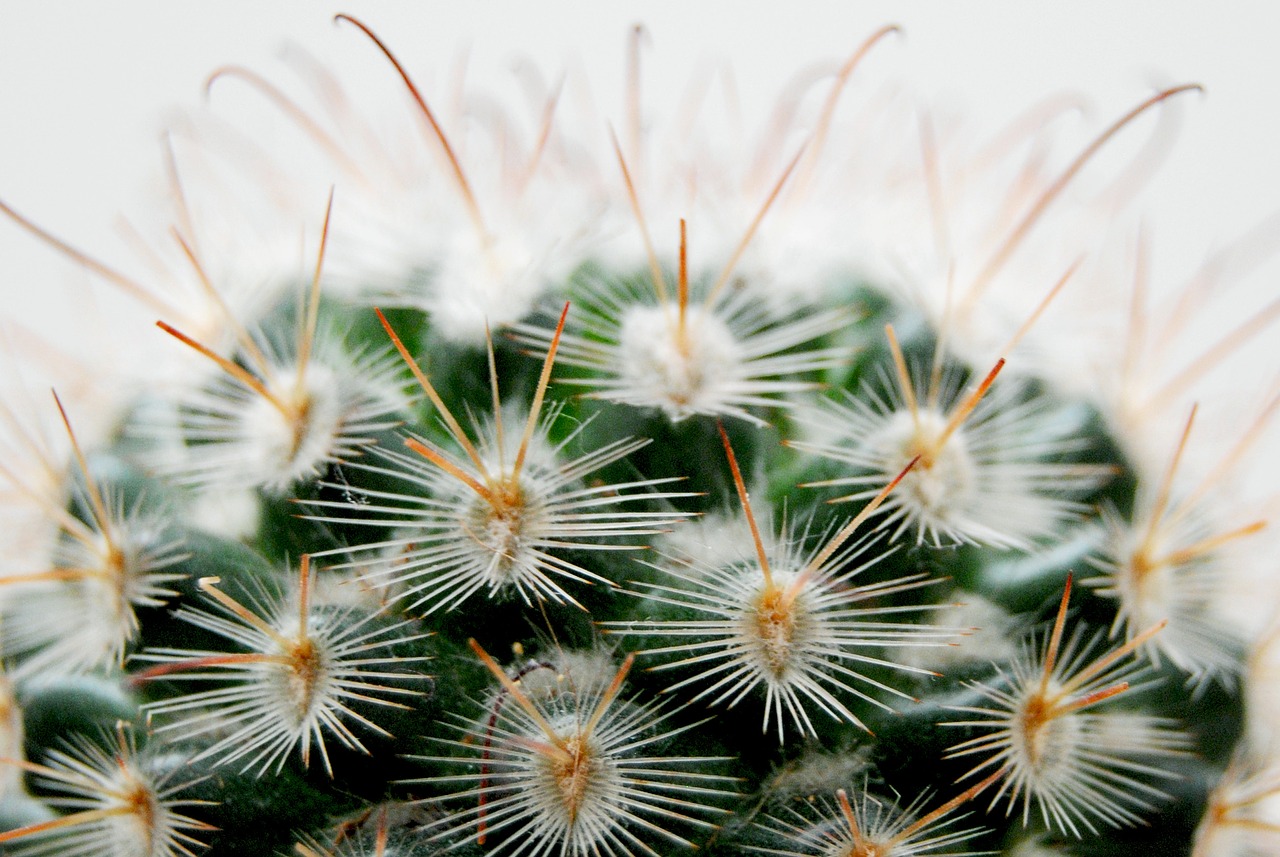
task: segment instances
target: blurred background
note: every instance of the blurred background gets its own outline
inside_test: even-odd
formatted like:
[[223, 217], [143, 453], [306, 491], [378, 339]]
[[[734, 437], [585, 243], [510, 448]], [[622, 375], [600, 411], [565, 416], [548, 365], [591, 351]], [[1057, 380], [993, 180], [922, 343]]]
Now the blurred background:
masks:
[[[187, 2], [130, 0], [122, 3], [58, 2], [0, 4], [0, 198], [72, 244], [135, 274], [140, 269], [118, 229], [122, 216], [136, 223], [163, 197], [160, 133], [185, 107], [201, 105], [206, 76], [218, 66], [237, 62], [278, 81], [288, 75], [278, 56], [285, 43], [297, 43], [341, 75], [350, 92], [396, 105], [404, 98], [385, 63], [352, 27], [334, 27], [332, 15], [341, 10], [367, 19], [426, 85], [466, 57], [468, 86], [512, 85], [512, 57], [523, 56], [549, 71], [573, 65], [586, 69], [602, 114], [618, 122], [623, 101], [626, 34], [630, 25], [643, 20], [650, 36], [644, 59], [645, 101], [654, 111], [676, 102], [690, 78], [720, 64], [732, 65], [745, 115], [759, 120], [792, 75], [817, 61], [840, 60], [880, 25], [896, 22], [906, 35], [878, 47], [867, 77], [902, 79], [931, 110], [958, 112], [991, 134], [1048, 93], [1083, 95], [1089, 112], [1078, 125], [1081, 142], [1159, 86], [1198, 81], [1207, 93], [1182, 99], [1172, 149], [1142, 196], [1141, 207], [1152, 237], [1153, 282], [1180, 282], [1202, 259], [1280, 210], [1280, 50], [1280, 4], [1257, 2], [1184, 3], [810, 2], [784, 11], [782, 4], [723, 2], [570, 3], [486, 2]], [[161, 342], [150, 316], [6, 220], [0, 219], [0, 308], [2, 315], [73, 349], [108, 349], [98, 330], [126, 328], [130, 343]], [[1280, 292], [1280, 263], [1269, 259], [1247, 277], [1248, 294], [1259, 301]], [[233, 116], [237, 97], [262, 104], [242, 86], [214, 88], [213, 107]], [[9, 346], [23, 360], [46, 361], [22, 335]], [[1131, 154], [1150, 132], [1139, 130], [1127, 151]]]

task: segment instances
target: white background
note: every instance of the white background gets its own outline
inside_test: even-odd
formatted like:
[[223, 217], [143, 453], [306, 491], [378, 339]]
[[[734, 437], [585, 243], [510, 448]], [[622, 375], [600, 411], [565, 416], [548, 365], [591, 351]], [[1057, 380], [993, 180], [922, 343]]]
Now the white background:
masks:
[[[1085, 94], [1093, 105], [1087, 127], [1098, 128], [1159, 86], [1193, 80], [1206, 86], [1207, 96], [1186, 99], [1176, 147], [1143, 199], [1155, 244], [1156, 281], [1175, 281], [1212, 251], [1280, 209], [1280, 3], [963, 2], [959, 3], [808, 2], [786, 12], [780, 4], [741, 2], [560, 3], [176, 2], [0, 2], [0, 198], [69, 241], [127, 270], [132, 258], [114, 230], [118, 216], [146, 211], [159, 187], [160, 134], [171, 106], [197, 104], [207, 73], [234, 61], [279, 78], [278, 48], [288, 39], [301, 43], [341, 75], [353, 91], [387, 99], [389, 72], [359, 35], [330, 21], [337, 10], [362, 16], [386, 38], [416, 73], [446, 68], [468, 47], [472, 80], [509, 73], [505, 61], [518, 52], [553, 70], [574, 58], [590, 71], [599, 100], [604, 106], [621, 103], [623, 52], [628, 25], [642, 19], [653, 35], [645, 72], [648, 99], [677, 95], [704, 59], [733, 63], [743, 98], [762, 112], [791, 74], [812, 61], [842, 58], [880, 24], [900, 23], [907, 36], [877, 49], [894, 72], [909, 77], [925, 103], [965, 109], [978, 127], [994, 129], [1049, 92]], [[111, 291], [8, 222], [0, 219], [0, 289], [4, 314], [56, 341], [106, 348], [83, 329], [84, 306], [115, 303]], [[1248, 284], [1260, 296], [1280, 292], [1280, 265], [1268, 263]], [[29, 344], [19, 344], [20, 359], [44, 360]]]

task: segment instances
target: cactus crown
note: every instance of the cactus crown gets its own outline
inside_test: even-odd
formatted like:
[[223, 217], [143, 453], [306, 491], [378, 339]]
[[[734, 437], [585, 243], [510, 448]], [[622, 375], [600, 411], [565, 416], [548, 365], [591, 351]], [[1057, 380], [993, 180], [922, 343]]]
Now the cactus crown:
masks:
[[[362, 20], [338, 18], [383, 54], [406, 89], [433, 168], [411, 185], [335, 77], [314, 71], [322, 103], [308, 107], [246, 69], [223, 69], [265, 95], [352, 180], [332, 187], [312, 261], [273, 270], [264, 299], [236, 302], [213, 285], [210, 248], [184, 216], [172, 233], [214, 321], [179, 312], [157, 323], [204, 370], [138, 397], [108, 436], [83, 446], [57, 400], [73, 461], [52, 492], [5, 463], [0, 472], [53, 531], [49, 548], [0, 580], [4, 766], [25, 775], [0, 779], [4, 853], [170, 857], [195, 854], [456, 855], [941, 855], [1203, 851], [1230, 834], [1251, 848], [1273, 829], [1252, 813], [1275, 789], [1275, 766], [1242, 735], [1256, 649], [1215, 609], [1230, 554], [1264, 527], [1216, 520], [1205, 498], [1262, 432], [1278, 400], [1270, 402], [1209, 478], [1188, 488], [1179, 474], [1193, 419], [1164, 468], [1151, 466], [1101, 382], [1088, 394], [1021, 357], [1041, 315], [1082, 268], [1071, 258], [1032, 311], [986, 335], [971, 324], [1010, 273], [1019, 250], [1093, 155], [1137, 118], [1191, 87], [1172, 87], [1140, 102], [1053, 175], [1029, 170], [1004, 210], [968, 284], [915, 302], [878, 265], [808, 241], [805, 224], [838, 220], [847, 201], [836, 140], [858, 140], [837, 109], [857, 65], [894, 27], [875, 32], [839, 69], [816, 110], [786, 98], [760, 146], [756, 180], [740, 184], [713, 157], [705, 184], [652, 172], [638, 130], [598, 152], [557, 125], [552, 94], [530, 145], [520, 145], [512, 119], [440, 113], [388, 45]], [[134, 284], [1, 204], [6, 216], [116, 283]], [[929, 144], [920, 183], [936, 193], [940, 162]], [[668, 259], [651, 237], [678, 224], [678, 250]], [[803, 247], [805, 265], [778, 263], [770, 250]], [[807, 143], [784, 159], [782, 139], [799, 127]]]

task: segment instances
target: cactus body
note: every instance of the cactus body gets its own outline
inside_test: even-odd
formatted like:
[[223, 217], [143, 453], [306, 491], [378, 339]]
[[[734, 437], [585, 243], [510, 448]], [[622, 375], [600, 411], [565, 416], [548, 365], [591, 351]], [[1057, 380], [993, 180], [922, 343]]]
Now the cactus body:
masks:
[[[940, 159], [927, 129], [908, 184], [937, 219], [940, 169], [991, 186], [992, 237], [976, 248], [933, 247], [947, 283], [890, 272], [889, 257], [821, 243], [841, 215], [851, 167], [839, 154], [859, 133], [839, 109], [860, 62], [892, 31], [878, 30], [808, 97], [787, 96], [757, 142], [755, 170], [658, 168], [639, 122], [629, 135], [575, 134], [548, 94], [527, 140], [511, 115], [468, 125], [493, 104], [475, 94], [444, 110], [399, 62], [399, 41], [364, 20], [338, 16], [349, 37], [383, 59], [408, 95], [414, 152], [402, 157], [327, 73], [307, 72], [320, 101], [295, 101], [245, 70], [228, 71], [265, 96], [338, 173], [327, 206], [276, 212], [313, 225], [306, 264], [275, 264], [253, 300], [212, 284], [213, 253], [182, 198], [170, 241], [188, 264], [203, 304], [158, 324], [191, 371], [131, 399], [110, 431], [90, 442], [72, 403], [55, 402], [71, 463], [49, 459], [53, 488], [6, 464], [4, 474], [49, 529], [48, 549], [0, 583], [2, 853], [171, 857], [182, 854], [423, 855], [875, 855], [1249, 853], [1270, 835], [1257, 806], [1276, 791], [1275, 762], [1249, 733], [1258, 714], [1246, 710], [1268, 648], [1221, 616], [1214, 598], [1264, 524], [1226, 520], [1209, 500], [1263, 434], [1277, 401], [1266, 401], [1202, 482], [1181, 475], [1197, 410], [1160, 410], [1184, 430], [1157, 454], [1104, 382], [1077, 384], [1036, 359], [1040, 319], [1082, 267], [1068, 256], [1019, 267], [1035, 233], [1066, 227], [1047, 218], [1095, 153], [1189, 89], [1174, 86], [1140, 102], [1053, 170], [1033, 165], [1008, 186], [983, 150]], [[1133, 331], [1121, 384], [1148, 344]], [[54, 244], [50, 235], [6, 204], [9, 217]], [[1020, 301], [991, 296], [1026, 277]], [[904, 165], [885, 145], [886, 175]]]

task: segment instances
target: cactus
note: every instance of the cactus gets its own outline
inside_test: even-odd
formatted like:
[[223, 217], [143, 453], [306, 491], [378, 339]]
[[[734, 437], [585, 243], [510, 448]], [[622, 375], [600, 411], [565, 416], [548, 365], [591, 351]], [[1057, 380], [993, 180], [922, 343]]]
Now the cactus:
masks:
[[[1264, 803], [1280, 790], [1263, 723], [1270, 643], [1221, 611], [1221, 591], [1266, 557], [1260, 518], [1231, 519], [1225, 502], [1280, 399], [1228, 417], [1245, 429], [1192, 474], [1201, 417], [1182, 378], [1145, 374], [1180, 321], [1147, 307], [1143, 275], [1053, 245], [1116, 226], [1054, 217], [1095, 157], [1197, 86], [1175, 86], [1138, 101], [1060, 164], [1006, 162], [1036, 146], [1041, 125], [1014, 124], [1001, 147], [944, 152], [930, 122], [871, 97], [848, 122], [860, 66], [896, 29], [881, 28], [805, 92], [789, 92], [751, 147], [750, 169], [702, 124], [684, 130], [707, 160], [663, 168], [650, 150], [639, 105], [618, 130], [542, 92], [528, 127], [475, 92], [448, 108], [401, 63], [404, 40], [352, 15], [336, 22], [408, 96], [410, 141], [385, 136], [334, 74], [295, 58], [310, 102], [241, 67], [215, 73], [261, 96], [338, 177], [274, 210], [281, 244], [309, 223], [306, 264], [263, 256], [250, 283], [226, 234], [205, 234], [180, 147], [168, 148], [176, 211], [162, 246], [193, 291], [183, 300], [92, 258], [5, 202], [6, 218], [155, 309], [177, 371], [130, 397], [104, 432], [64, 394], [48, 401], [66, 457], [53, 454], [25, 414], [5, 408], [16, 443], [0, 467], [30, 525], [0, 579], [0, 853], [91, 855], [670, 855], [1255, 854], [1276, 844]], [[1096, 286], [1113, 291], [1123, 276], [1133, 320], [1110, 373], [1088, 382], [1054, 362], [1044, 314], [1073, 336], [1098, 324]], [[931, 246], [924, 259], [873, 246], [875, 213], [851, 211], [850, 188], [874, 174]], [[250, 157], [225, 132], [192, 155]], [[1073, 289], [1092, 313], [1064, 320]], [[1213, 367], [1223, 348], [1210, 344], [1192, 367]], [[295, 163], [284, 153], [265, 163], [288, 178]], [[639, 30], [627, 44], [634, 69], [642, 51]], [[982, 204], [978, 229], [957, 213]]]

